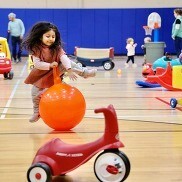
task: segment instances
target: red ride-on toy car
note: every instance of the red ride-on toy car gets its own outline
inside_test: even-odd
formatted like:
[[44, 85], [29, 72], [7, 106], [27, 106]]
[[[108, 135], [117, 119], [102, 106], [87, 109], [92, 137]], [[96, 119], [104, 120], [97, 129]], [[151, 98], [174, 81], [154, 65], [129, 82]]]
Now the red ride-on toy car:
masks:
[[11, 58], [11, 56], [9, 48], [7, 41], [7, 39], [2, 37], [0, 37], [0, 74], [3, 74], [4, 75], [4, 79], [13, 79], [14, 74], [12, 70], [12, 66], [11, 61], [12, 63]]
[[58, 138], [55, 138], [44, 144], [37, 152], [34, 158], [31, 166], [27, 172], [27, 178], [28, 182], [51, 182], [54, 176], [65, 175], [70, 172], [77, 168], [85, 163], [98, 153], [100, 154], [95, 158], [94, 167], [94, 172], [98, 180], [102, 182], [121, 182], [125, 181], [128, 176], [130, 172], [130, 162], [128, 158], [119, 148], [124, 147], [124, 144], [120, 141], [119, 136], [119, 131], [117, 118], [115, 110], [112, 104], [105, 108], [95, 109], [95, 113], [103, 113], [105, 118], [105, 130], [102, 136], [98, 139], [94, 141], [88, 143], [76, 145], [70, 144], [64, 142]]

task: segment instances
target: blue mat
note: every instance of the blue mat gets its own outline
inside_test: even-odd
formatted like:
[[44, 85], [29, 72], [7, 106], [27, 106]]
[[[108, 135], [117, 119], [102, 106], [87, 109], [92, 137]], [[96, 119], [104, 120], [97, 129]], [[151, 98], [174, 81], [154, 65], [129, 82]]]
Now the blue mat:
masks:
[[149, 82], [143, 81], [136, 81], [136, 83], [137, 85], [142, 87], [145, 88], [150, 88], [161, 87], [161, 85], [159, 84], [153, 84]]

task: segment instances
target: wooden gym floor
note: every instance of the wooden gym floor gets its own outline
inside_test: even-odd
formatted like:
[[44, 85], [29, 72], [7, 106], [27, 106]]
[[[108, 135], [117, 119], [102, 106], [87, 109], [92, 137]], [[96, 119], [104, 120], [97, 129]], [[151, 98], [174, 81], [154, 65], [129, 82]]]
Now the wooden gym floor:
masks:
[[[55, 132], [45, 124], [41, 119], [36, 123], [29, 123], [28, 120], [32, 112], [32, 105], [30, 93], [31, 85], [24, 85], [24, 80], [28, 73], [27, 66], [27, 58], [24, 58], [22, 62], [17, 64], [13, 64], [14, 78], [11, 80], [4, 80], [2, 75], [0, 75], [0, 182], [26, 182], [26, 172], [30, 166], [36, 152], [44, 143], [52, 138], [60, 137], [65, 142], [76, 144], [86, 143], [94, 140], [98, 138], [102, 135], [104, 128], [104, 122], [102, 114], [94, 114], [94, 108], [106, 107], [110, 104], [114, 104], [118, 118], [120, 133], [120, 139], [125, 144], [125, 148], [120, 149], [129, 157], [131, 164], [131, 171], [129, 176], [126, 181], [131, 182], [182, 182], [182, 107], [179, 106], [175, 109], [171, 109], [169, 105], [169, 101], [171, 97], [182, 98], [182, 92], [176, 92], [168, 91], [163, 88], [139, 88], [135, 83], [136, 80], [143, 80], [141, 73], [143, 57], [136, 57], [136, 62], [139, 66], [135, 69], [131, 68], [125, 69], [124, 64], [127, 57], [117, 57], [115, 60], [116, 67], [111, 71], [106, 71], [101, 67], [98, 68], [98, 75], [94, 78], [86, 79], [80, 78], [75, 82], [68, 81], [68, 83], [78, 88], [83, 94], [86, 100], [87, 108], [85, 116], [81, 123], [75, 127], [72, 131], [62, 132]], [[95, 157], [89, 161], [64, 177], [57, 177], [52, 180], [55, 182], [96, 182], [97, 180], [93, 171], [93, 166]], [[119, 67], [122, 72], [121, 76], [116, 73]]]

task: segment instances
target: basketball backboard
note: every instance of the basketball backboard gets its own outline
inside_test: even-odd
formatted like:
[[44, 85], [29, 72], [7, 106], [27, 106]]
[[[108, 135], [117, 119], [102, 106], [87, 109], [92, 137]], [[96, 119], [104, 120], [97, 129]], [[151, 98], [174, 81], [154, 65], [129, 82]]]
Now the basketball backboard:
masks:
[[151, 13], [148, 17], [148, 19], [147, 26], [153, 29], [157, 29], [161, 27], [161, 18], [159, 14], [155, 12]]

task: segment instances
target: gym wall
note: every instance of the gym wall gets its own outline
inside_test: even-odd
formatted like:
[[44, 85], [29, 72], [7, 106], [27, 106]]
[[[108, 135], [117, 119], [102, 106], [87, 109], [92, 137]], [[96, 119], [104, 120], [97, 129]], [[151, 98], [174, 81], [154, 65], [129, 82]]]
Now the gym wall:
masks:
[[80, 9], [87, 8], [85, 9], [92, 8], [90, 9], [104, 8], [108, 9], [109, 8], [164, 8], [168, 7], [171, 8], [177, 7], [181, 7], [181, 0], [161, 0], [163, 1], [155, 0], [134, 0], [130, 1], [122, 0], [96, 0], [98, 1], [90, 0], [17, 0], [13, 2], [11, 1], [13, 0], [8, 0], [4, 1], [0, 1], [0, 7], [3, 8], [36, 8], [41, 9], [46, 8], [50, 9], [54, 8], [58, 8], [62, 9], [64, 8], [68, 9], [73, 8]]
[[17, 0], [13, 5], [11, 0], [6, 0], [6, 3], [0, 2], [0, 18], [1, 25], [0, 32], [0, 36], [5, 37], [7, 36], [8, 13], [13, 12], [18, 16], [16, 17], [23, 20], [27, 32], [33, 24], [39, 21], [51, 21], [57, 25], [61, 33], [63, 41], [65, 44], [65, 49], [68, 54], [73, 54], [75, 46], [95, 48], [101, 48], [114, 47], [116, 55], [126, 55], [126, 39], [129, 37], [133, 37], [138, 45], [136, 49], [136, 54], [142, 54], [141, 46], [145, 37], [145, 32], [142, 25], [147, 25], [147, 19], [149, 14], [153, 12], [159, 13], [162, 19], [162, 26], [159, 30], [159, 41], [164, 41], [166, 44], [166, 51], [173, 53], [175, 53], [174, 48], [173, 41], [171, 38], [171, 28], [174, 20], [173, 11], [175, 7], [180, 7], [180, 0], [167, 0], [161, 1], [155, 0], [148, 2], [141, 0], [134, 1], [129, 4], [124, 0], [116, 0], [112, 1], [100, 0], [96, 1], [84, 0], [64, 0], [60, 1], [56, 0], [35, 0], [29, 0], [25, 1], [21, 0]]

